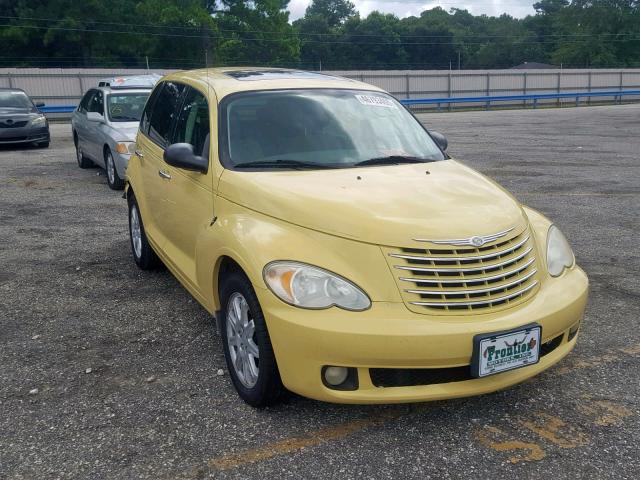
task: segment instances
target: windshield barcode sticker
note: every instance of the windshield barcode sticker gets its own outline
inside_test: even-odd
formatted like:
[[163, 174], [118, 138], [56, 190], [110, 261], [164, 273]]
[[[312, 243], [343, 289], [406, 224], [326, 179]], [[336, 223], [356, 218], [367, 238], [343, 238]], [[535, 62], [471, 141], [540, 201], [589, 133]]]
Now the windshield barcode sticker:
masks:
[[371, 106], [390, 108], [396, 108], [394, 102], [390, 99], [384, 97], [371, 95], [355, 95], [355, 96], [361, 104]]

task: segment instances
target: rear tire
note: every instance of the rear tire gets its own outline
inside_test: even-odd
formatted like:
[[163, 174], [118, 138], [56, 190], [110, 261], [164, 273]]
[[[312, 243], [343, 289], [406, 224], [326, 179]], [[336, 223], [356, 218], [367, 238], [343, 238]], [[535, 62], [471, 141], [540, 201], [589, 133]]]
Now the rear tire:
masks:
[[279, 403], [285, 390], [282, 384], [265, 320], [256, 294], [248, 278], [240, 271], [235, 270], [227, 274], [223, 280], [220, 290], [222, 309], [220, 313], [220, 328], [226, 362], [231, 379], [238, 394], [245, 402], [254, 407], [260, 408]]
[[124, 187], [124, 181], [119, 177], [111, 151], [107, 148], [105, 148], [104, 155], [105, 163], [105, 167], [107, 175], [107, 182], [109, 187], [113, 190], [122, 190]]
[[86, 169], [92, 167], [92, 162], [88, 158], [84, 156], [80, 147], [77, 135], [74, 134], [74, 141], [76, 152], [76, 157], [79, 168]]
[[149, 243], [147, 238], [137, 202], [133, 194], [129, 199], [129, 223], [130, 243], [134, 260], [140, 269], [145, 270], [150, 270], [158, 267], [161, 263], [159, 258]]

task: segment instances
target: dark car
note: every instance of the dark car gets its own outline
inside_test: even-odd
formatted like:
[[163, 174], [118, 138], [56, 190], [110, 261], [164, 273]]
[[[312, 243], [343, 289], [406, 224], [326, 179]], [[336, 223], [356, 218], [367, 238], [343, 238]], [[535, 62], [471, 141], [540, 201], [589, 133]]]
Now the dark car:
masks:
[[38, 109], [42, 104], [35, 104], [23, 90], [11, 88], [0, 88], [0, 145], [9, 144], [29, 144], [47, 148], [50, 142], [49, 124], [46, 118]]

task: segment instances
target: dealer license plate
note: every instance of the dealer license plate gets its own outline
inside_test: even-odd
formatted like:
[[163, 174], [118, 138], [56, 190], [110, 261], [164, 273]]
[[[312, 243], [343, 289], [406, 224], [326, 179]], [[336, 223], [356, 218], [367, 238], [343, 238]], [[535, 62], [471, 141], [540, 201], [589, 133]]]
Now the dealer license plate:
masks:
[[538, 363], [539, 359], [541, 334], [541, 325], [532, 324], [512, 331], [475, 335], [471, 369], [472, 377], [483, 377], [507, 371]]

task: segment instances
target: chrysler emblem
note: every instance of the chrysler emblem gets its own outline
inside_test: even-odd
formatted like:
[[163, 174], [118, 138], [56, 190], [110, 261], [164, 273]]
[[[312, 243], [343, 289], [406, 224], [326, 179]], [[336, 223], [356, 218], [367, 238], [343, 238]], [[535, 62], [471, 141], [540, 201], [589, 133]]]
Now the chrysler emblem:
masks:
[[478, 247], [482, 247], [480, 246], [484, 245], [485, 241], [484, 239], [478, 236], [475, 236], [470, 239], [471, 246], [472, 245]]

